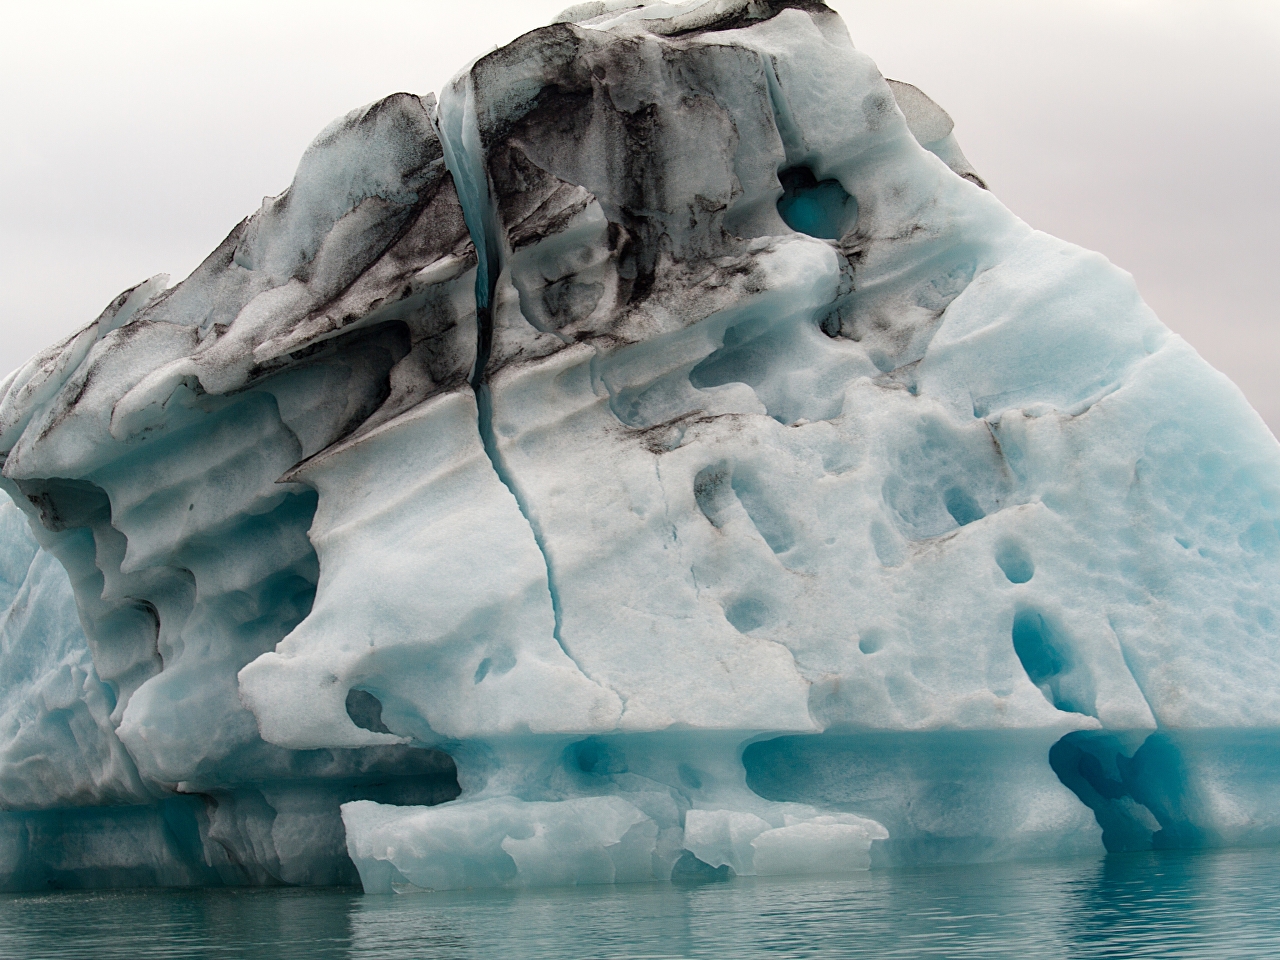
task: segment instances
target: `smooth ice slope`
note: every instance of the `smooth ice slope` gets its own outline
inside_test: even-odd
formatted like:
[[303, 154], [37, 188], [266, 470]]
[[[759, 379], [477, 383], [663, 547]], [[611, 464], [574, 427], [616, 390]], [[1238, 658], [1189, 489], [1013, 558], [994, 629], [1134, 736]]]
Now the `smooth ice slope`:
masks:
[[1280, 448], [1237, 390], [1157, 321], [1126, 276], [1103, 258], [1032, 230], [1003, 207], [960, 151], [949, 116], [911, 84], [885, 80], [817, 0], [709, 0], [683, 4], [586, 3], [472, 63], [435, 99], [399, 93], [336, 121], [307, 150], [291, 188], [238, 226], [191, 278], [168, 290], [160, 277], [122, 294], [95, 323], [10, 376], [0, 392], [3, 486], [18, 507], [1, 514], [5, 614], [0, 732], [0, 864], [9, 885], [361, 881], [371, 890], [717, 878], [1280, 839]]

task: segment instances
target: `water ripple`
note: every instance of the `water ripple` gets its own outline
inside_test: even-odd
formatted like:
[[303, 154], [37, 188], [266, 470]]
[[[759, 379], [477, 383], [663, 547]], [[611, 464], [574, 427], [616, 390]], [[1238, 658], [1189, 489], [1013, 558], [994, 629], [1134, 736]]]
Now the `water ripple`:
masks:
[[642, 885], [515, 892], [468, 892], [396, 897], [365, 897], [348, 890], [221, 890], [60, 893], [0, 896], [0, 955], [9, 960], [84, 958], [135, 960], [254, 958], [327, 960], [700, 960], [704, 958], [899, 958], [1087, 960], [1094, 958], [1235, 958], [1280, 956], [1280, 850], [1118, 855], [1099, 860], [879, 871], [849, 879], [742, 879], [702, 886]]

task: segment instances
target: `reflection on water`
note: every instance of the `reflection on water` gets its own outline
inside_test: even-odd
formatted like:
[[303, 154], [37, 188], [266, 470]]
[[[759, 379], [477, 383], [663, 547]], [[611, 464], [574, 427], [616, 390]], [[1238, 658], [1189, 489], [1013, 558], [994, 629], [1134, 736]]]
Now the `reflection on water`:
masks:
[[1280, 957], [1280, 850], [1115, 855], [1104, 860], [879, 871], [850, 879], [747, 879], [697, 886], [647, 885], [575, 888], [517, 893], [480, 891], [369, 898], [348, 890], [234, 890], [32, 894], [0, 896], [0, 956], [7, 958], [278, 958], [407, 960], [521, 958], [670, 958], [842, 957], [909, 958]]

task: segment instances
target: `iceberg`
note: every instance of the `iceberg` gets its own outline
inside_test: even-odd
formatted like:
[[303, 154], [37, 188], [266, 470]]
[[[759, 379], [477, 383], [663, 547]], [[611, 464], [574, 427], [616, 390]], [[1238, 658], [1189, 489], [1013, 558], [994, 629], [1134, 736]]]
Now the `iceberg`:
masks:
[[369, 893], [852, 872], [884, 866], [1280, 842], [1280, 447], [1238, 390], [1152, 315], [1128, 275], [1097, 255], [1033, 230], [1002, 206], [961, 151], [949, 115], [913, 85], [885, 79], [819, 0], [587, 2], [466, 66], [437, 97], [398, 93], [335, 120], [309, 147], [287, 192], [265, 201], [181, 284], [157, 276], [119, 295], [95, 321], [0, 382], [0, 888], [361, 882]]

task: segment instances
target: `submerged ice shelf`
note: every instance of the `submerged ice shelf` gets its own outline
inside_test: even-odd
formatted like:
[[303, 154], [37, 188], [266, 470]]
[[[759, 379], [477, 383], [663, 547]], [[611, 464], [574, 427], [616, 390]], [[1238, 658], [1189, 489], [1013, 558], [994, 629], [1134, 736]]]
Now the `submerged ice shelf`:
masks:
[[182, 284], [155, 278], [121, 294], [88, 328], [36, 357], [0, 384], [0, 610], [0, 887], [356, 882], [373, 891], [762, 875], [1280, 840], [1280, 448], [1237, 390], [1151, 315], [1126, 275], [1098, 256], [1030, 229], [1002, 206], [962, 154], [947, 114], [910, 84], [885, 80], [817, 0], [706, 0], [684, 4], [586, 3], [472, 63], [436, 98], [399, 93], [334, 121], [306, 151], [289, 191], [267, 200]]

